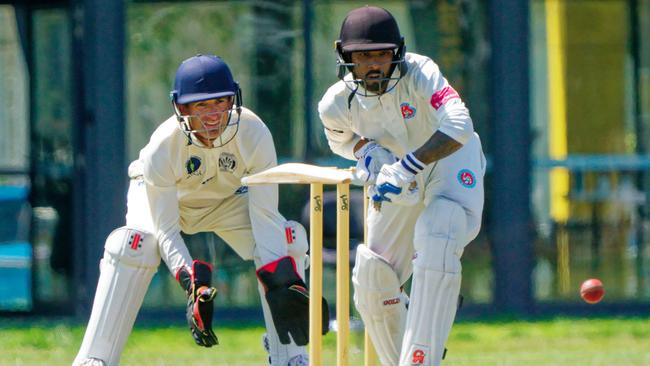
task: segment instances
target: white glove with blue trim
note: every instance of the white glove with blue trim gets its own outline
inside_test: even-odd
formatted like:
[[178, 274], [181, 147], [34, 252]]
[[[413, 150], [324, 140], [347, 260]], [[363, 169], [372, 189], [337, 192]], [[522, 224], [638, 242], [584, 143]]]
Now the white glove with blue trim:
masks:
[[376, 204], [385, 201], [401, 205], [410, 206], [414, 205], [419, 202], [419, 190], [415, 182], [415, 176], [423, 170], [427, 165], [419, 161], [411, 152], [402, 159], [392, 164], [383, 165], [376, 179], [376, 183], [369, 191], [372, 199]]
[[358, 159], [353, 176], [352, 183], [356, 185], [366, 185], [375, 183], [377, 176], [383, 165], [387, 164], [391, 164], [399, 160], [392, 152], [373, 141], [369, 141], [353, 154]]

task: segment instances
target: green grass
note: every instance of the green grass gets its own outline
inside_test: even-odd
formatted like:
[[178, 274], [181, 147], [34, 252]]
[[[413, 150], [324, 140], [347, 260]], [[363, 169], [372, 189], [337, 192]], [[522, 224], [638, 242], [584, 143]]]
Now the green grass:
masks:
[[[557, 318], [530, 322], [515, 321], [465, 322], [455, 325], [448, 345], [449, 351], [443, 366], [602, 366], [633, 366], [650, 365], [650, 318], [591, 319], [579, 318]], [[195, 346], [187, 330], [182, 327], [157, 327], [138, 327], [130, 338], [122, 359], [122, 365], [184, 365], [188, 364], [207, 365], [264, 365], [265, 356], [260, 340], [264, 330], [260, 327], [241, 327], [223, 326], [216, 328], [221, 344], [211, 349], [205, 349]], [[0, 366], [70, 365], [83, 336], [83, 326], [77, 325], [32, 322], [14, 322], [9, 325], [0, 326]], [[351, 336], [350, 365], [362, 365], [362, 335], [354, 332]], [[324, 365], [335, 365], [335, 334], [330, 333], [325, 339]]]

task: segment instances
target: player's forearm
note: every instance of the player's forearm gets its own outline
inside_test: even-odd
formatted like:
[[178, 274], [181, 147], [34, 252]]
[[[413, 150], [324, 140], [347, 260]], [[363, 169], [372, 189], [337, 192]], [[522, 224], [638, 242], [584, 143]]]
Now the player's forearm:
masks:
[[357, 142], [353, 148], [353, 153], [356, 153], [362, 147], [367, 143], [370, 141], [364, 137], [361, 137], [359, 141]]
[[176, 231], [170, 235], [159, 235], [158, 237], [160, 253], [161, 257], [166, 264], [171, 274], [175, 276], [182, 267], [190, 267], [192, 262], [192, 258], [180, 234], [180, 231]]
[[417, 159], [426, 164], [429, 164], [439, 160], [451, 154], [460, 149], [463, 145], [457, 141], [440, 131], [436, 131], [427, 142], [424, 143], [421, 147], [414, 151], [414, 154]]

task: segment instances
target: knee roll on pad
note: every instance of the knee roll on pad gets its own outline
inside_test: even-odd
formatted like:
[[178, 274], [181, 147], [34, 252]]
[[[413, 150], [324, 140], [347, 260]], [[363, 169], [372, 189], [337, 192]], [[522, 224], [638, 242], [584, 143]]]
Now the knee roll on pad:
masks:
[[431, 202], [417, 221], [415, 229], [414, 244], [416, 255], [413, 261], [414, 266], [449, 273], [460, 273], [461, 269], [460, 259], [467, 243], [467, 216], [462, 206], [454, 201], [438, 198]]
[[396, 273], [384, 258], [373, 252], [365, 244], [358, 244], [357, 253], [352, 278], [354, 289], [354, 303], [362, 318], [373, 343], [375, 349], [380, 360], [383, 365], [396, 365], [399, 358], [401, 344], [406, 318], [406, 297], [400, 290], [401, 285]]
[[110, 261], [122, 264], [128, 267], [150, 269], [156, 270], [160, 262], [160, 256], [157, 241], [153, 234], [138, 230], [125, 227], [121, 227], [110, 233], [106, 241], [104, 257], [102, 261]]
[[90, 318], [81, 347], [73, 365], [79, 365], [91, 359], [103, 360], [107, 366], [118, 365], [121, 354], [151, 280], [160, 262], [160, 258], [157, 241], [152, 234], [131, 228], [122, 227], [111, 232], [106, 240], [104, 255], [100, 263], [100, 275]]

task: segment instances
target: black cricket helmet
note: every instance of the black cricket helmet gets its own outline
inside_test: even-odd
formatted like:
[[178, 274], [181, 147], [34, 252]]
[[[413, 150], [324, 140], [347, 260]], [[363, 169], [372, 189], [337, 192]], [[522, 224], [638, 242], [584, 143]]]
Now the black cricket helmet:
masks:
[[[405, 50], [404, 38], [401, 36], [397, 22], [391, 13], [381, 7], [366, 6], [350, 11], [345, 18], [341, 27], [339, 39], [335, 43], [337, 59], [338, 78], [346, 82], [348, 86], [356, 90], [359, 85], [364, 85], [365, 81], [353, 75], [351, 79], [344, 78], [348, 72], [352, 72], [355, 65], [351, 60], [350, 53], [360, 51], [372, 51], [389, 49], [393, 51], [392, 65], [388, 74], [385, 79], [386, 85], [384, 93], [395, 87], [400, 78], [406, 73], [406, 64], [404, 60]], [[392, 76], [396, 67], [399, 71], [399, 75], [395, 77]]]

